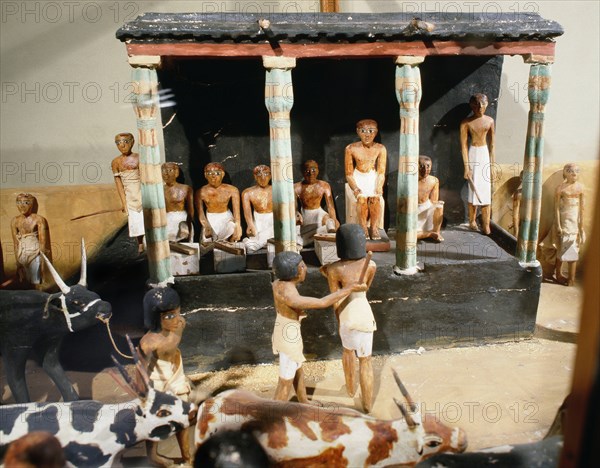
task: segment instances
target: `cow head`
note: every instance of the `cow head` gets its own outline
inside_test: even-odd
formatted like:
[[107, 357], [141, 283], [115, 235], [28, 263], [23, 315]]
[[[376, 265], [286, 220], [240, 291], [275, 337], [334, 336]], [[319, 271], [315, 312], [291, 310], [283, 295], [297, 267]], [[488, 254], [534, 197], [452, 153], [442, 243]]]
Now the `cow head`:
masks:
[[[127, 335], [127, 339], [135, 364], [137, 378], [133, 379], [122, 365], [112, 356], [113, 361], [126, 383], [125, 390], [129, 393], [134, 395], [138, 398], [131, 402], [122, 417], [122, 422], [116, 421], [113, 431], [127, 433], [127, 438], [134, 441], [147, 440], [158, 441], [169, 437], [179, 431], [195, 423], [197, 408], [195, 404], [187, 402], [171, 394], [155, 390], [151, 387], [149, 378], [146, 370], [147, 366]], [[130, 419], [125, 423], [124, 419]]]
[[108, 302], [104, 301], [95, 293], [87, 289], [87, 260], [84, 241], [82, 238], [81, 247], [81, 270], [80, 281], [75, 285], [68, 287], [46, 256], [42, 253], [45, 263], [55, 282], [62, 292], [51, 294], [47, 299], [44, 317], [48, 317], [48, 310], [50, 306], [57, 309], [64, 314], [67, 325], [70, 331], [76, 331], [87, 327], [94, 324], [95, 320], [99, 320], [106, 323], [110, 318], [112, 314], [112, 310], [111, 306]]
[[411, 397], [399, 377], [396, 371], [392, 370], [396, 382], [400, 390], [406, 401], [408, 408], [402, 403], [394, 398], [396, 404], [400, 410], [403, 416], [409, 431], [414, 435], [414, 443], [413, 447], [416, 451], [420, 460], [427, 458], [437, 453], [448, 452], [460, 453], [465, 451], [467, 447], [467, 440], [465, 432], [461, 429], [457, 427], [449, 427], [442, 423], [434, 415], [426, 414], [422, 416], [418, 406]]

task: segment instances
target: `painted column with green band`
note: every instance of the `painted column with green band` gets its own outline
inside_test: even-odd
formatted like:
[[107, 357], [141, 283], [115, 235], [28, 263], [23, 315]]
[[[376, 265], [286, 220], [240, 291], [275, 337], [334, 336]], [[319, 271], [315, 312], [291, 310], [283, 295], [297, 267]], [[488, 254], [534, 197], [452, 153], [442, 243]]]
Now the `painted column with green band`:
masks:
[[287, 251], [297, 251], [296, 241], [295, 200], [293, 181], [293, 166], [290, 127], [291, 129], [290, 114], [294, 101], [291, 70], [296, 66], [296, 58], [265, 56], [262, 63], [266, 69], [265, 92], [265, 104], [269, 114], [270, 140], [270, 155], [272, 178], [274, 229], [276, 252]]
[[526, 265], [537, 265], [536, 252], [538, 241], [541, 208], [543, 155], [543, 130], [545, 106], [548, 100], [551, 80], [551, 65], [543, 63], [533, 63], [530, 68], [528, 90], [528, 96], [530, 104], [530, 110], [528, 116], [528, 126], [525, 149], [522, 188], [522, 196], [519, 217], [519, 235], [516, 256], [520, 263]]
[[158, 83], [156, 70], [152, 67], [139, 66], [133, 69], [132, 75], [135, 91], [134, 110], [136, 115], [139, 139], [140, 169], [142, 200], [149, 271], [149, 283], [153, 286], [162, 286], [173, 280], [170, 268], [170, 252], [168, 240], [165, 201], [161, 171], [161, 162], [158, 141], [157, 128], [160, 112], [158, 92]]
[[396, 58], [396, 78], [395, 83], [396, 95], [400, 108], [400, 144], [398, 170], [396, 228], [396, 264], [394, 268], [395, 273], [405, 275], [417, 273], [417, 257], [416, 253], [417, 231], [418, 201], [418, 167], [419, 145], [419, 106], [422, 94], [419, 64], [424, 61], [424, 57], [402, 56]]

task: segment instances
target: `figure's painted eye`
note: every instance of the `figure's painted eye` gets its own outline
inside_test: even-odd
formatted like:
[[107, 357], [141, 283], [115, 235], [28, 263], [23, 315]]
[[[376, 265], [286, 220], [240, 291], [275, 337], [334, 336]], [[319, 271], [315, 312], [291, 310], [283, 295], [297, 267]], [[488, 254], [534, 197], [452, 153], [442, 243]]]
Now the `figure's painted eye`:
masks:
[[157, 416], [161, 418], [167, 417], [171, 415], [171, 412], [168, 410], [164, 409], [161, 409], [157, 412]]

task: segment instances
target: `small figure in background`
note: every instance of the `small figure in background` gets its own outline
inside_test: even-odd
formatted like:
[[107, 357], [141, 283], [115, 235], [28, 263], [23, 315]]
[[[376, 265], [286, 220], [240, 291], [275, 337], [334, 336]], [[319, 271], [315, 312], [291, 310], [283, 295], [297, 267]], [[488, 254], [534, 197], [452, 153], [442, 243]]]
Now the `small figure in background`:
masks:
[[11, 443], [8, 447], [3, 461], [5, 468], [62, 468], [66, 466], [66, 460], [62, 446], [58, 439], [48, 432], [40, 431], [34, 431], [23, 436]]
[[18, 280], [23, 283], [29, 283], [39, 290], [45, 279], [45, 266], [41, 260], [41, 252], [52, 262], [49, 227], [46, 219], [36, 213], [37, 209], [37, 199], [29, 193], [21, 193], [16, 198], [16, 205], [20, 214], [11, 220], [11, 230], [15, 252]]
[[193, 238], [193, 228], [192, 224], [194, 215], [193, 192], [192, 187], [177, 182], [180, 172], [178, 164], [173, 162], [167, 162], [161, 165], [167, 217], [167, 228], [169, 241], [176, 242], [192, 242]]
[[[553, 244], [557, 251], [556, 256], [555, 270], [556, 280], [560, 283], [571, 287], [575, 281], [576, 267], [579, 256], [579, 248], [585, 241], [585, 233], [583, 227], [584, 201], [584, 186], [578, 181], [580, 169], [576, 163], [569, 163], [563, 167], [563, 181], [557, 188], [555, 194], [555, 202], [554, 235]], [[566, 278], [561, 273], [563, 262], [567, 262], [568, 274]]]
[[439, 200], [439, 179], [431, 174], [432, 162], [430, 157], [421, 155], [419, 159], [418, 201], [417, 239], [431, 239], [439, 243], [444, 240], [440, 232], [443, 220], [443, 216], [444, 202]]
[[[185, 320], [180, 314], [180, 298], [175, 290], [168, 287], [152, 289], [146, 293], [143, 299], [144, 319], [144, 326], [149, 331], [141, 338], [139, 347], [148, 364], [148, 373], [154, 389], [175, 395], [183, 400], [188, 402], [191, 387], [184, 373], [181, 354], [178, 347], [186, 324]], [[192, 463], [189, 441], [189, 427], [179, 431], [176, 435], [183, 459], [188, 464]], [[161, 466], [169, 466], [173, 461], [158, 454], [158, 442], [147, 441], [147, 445], [150, 459]]]
[[253, 173], [256, 185], [245, 189], [242, 193], [242, 202], [244, 217], [247, 224], [246, 232], [248, 237], [243, 239], [246, 248], [246, 252], [252, 253], [257, 251], [266, 246], [269, 239], [274, 237], [273, 214], [272, 187], [269, 183], [271, 179], [271, 170], [269, 166], [263, 165], [259, 165], [254, 168]]
[[350, 284], [322, 298], [317, 298], [300, 295], [297, 289], [298, 285], [303, 282], [306, 276], [307, 268], [300, 254], [288, 250], [277, 254], [273, 262], [273, 269], [276, 279], [272, 284], [276, 317], [272, 340], [274, 354], [279, 354], [279, 379], [274, 398], [276, 400], [287, 401], [293, 384], [299, 402], [304, 403], [308, 402], [304, 380], [302, 364], [306, 359], [303, 354], [303, 343], [300, 324], [301, 320], [306, 317], [305, 309], [324, 309], [345, 298], [353, 291], [362, 291], [366, 289], [365, 285]]
[[[195, 203], [200, 223], [203, 229], [202, 238], [203, 242], [223, 240], [238, 242], [242, 236], [240, 209], [240, 197], [239, 190], [234, 186], [222, 183], [225, 173], [223, 164], [213, 162], [206, 165], [204, 171], [208, 184], [197, 190], [195, 194]], [[233, 213], [228, 209], [231, 202]]]
[[[300, 234], [305, 247], [313, 242], [313, 237], [317, 233], [335, 232], [339, 226], [339, 222], [337, 218], [330, 184], [322, 180], [318, 180], [319, 168], [317, 162], [313, 160], [308, 160], [303, 165], [303, 181], [294, 184], [294, 189], [296, 197], [300, 200], [300, 214], [299, 218], [301, 226]], [[327, 212], [321, 207], [323, 198], [325, 198]]]
[[[342, 342], [343, 350], [342, 362], [345, 378], [347, 392], [352, 398], [356, 392], [356, 378], [355, 363], [357, 357], [359, 364], [359, 378], [361, 390], [361, 399], [363, 408], [367, 413], [371, 411], [373, 403], [373, 373], [371, 356], [372, 352], [373, 334], [377, 327], [371, 308], [366, 296], [366, 290], [353, 292], [346, 298], [337, 302], [334, 307], [339, 327], [339, 334]], [[320, 271], [327, 278], [330, 290], [333, 293], [355, 284], [366, 284], [366, 289], [370, 288], [377, 269], [375, 262], [371, 261], [366, 251], [366, 241], [362, 227], [356, 224], [344, 224], [339, 229], [336, 236], [337, 253], [341, 260], [321, 267]]]
[[468, 182], [469, 189], [468, 194], [469, 228], [473, 230], [479, 230], [476, 222], [477, 206], [481, 206], [482, 232], [486, 235], [490, 234], [492, 180], [495, 178], [495, 135], [494, 120], [485, 114], [488, 104], [488, 97], [484, 94], [479, 93], [472, 96], [469, 102], [473, 115], [463, 120], [460, 125], [460, 138], [462, 157], [464, 165], [464, 177]]
[[374, 141], [378, 131], [377, 121], [366, 119], [358, 122], [356, 126], [356, 131], [360, 141], [348, 145], [345, 150], [345, 172], [346, 180], [356, 199], [358, 220], [364, 231], [365, 237], [374, 240], [380, 239], [378, 223], [381, 215], [381, 198], [383, 194], [383, 189], [387, 159], [387, 152], [385, 146]]
[[140, 171], [139, 168], [139, 154], [131, 152], [134, 144], [134, 136], [130, 133], [120, 133], [115, 136], [115, 143], [121, 154], [113, 159], [111, 166], [118, 194], [121, 201], [123, 213], [128, 213], [128, 218], [129, 236], [137, 239], [139, 253], [144, 252], [144, 223], [142, 203]]

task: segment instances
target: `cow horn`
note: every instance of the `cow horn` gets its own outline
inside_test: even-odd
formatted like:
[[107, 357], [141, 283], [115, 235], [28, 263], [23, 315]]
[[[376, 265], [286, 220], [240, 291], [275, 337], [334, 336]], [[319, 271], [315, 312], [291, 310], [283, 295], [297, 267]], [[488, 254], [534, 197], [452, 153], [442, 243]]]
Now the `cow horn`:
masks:
[[141, 356], [138, 350], [133, 344], [128, 334], [126, 334], [126, 338], [136, 366], [137, 370], [142, 377], [144, 383], [147, 388], [150, 384], [150, 380], [147, 371], [147, 366], [144, 360]]
[[394, 401], [400, 410], [403, 416], [406, 421], [409, 428], [413, 429], [417, 424], [412, 417], [404, 405], [395, 398], [394, 397]]
[[395, 369], [392, 369], [393, 375], [396, 382], [402, 394], [406, 400], [408, 404], [411, 411], [411, 412], [415, 412], [417, 407], [417, 406], [414, 401], [409, 394], [406, 388], [402, 382], [400, 378]]
[[78, 284], [84, 287], [87, 287], [87, 258], [84, 238], [82, 238], [81, 241], [81, 270], [80, 279]]
[[135, 386], [133, 380], [127, 371], [122, 364], [118, 362], [114, 355], [111, 354], [111, 358], [125, 381], [128, 385], [130, 387], [134, 390]]
[[69, 293], [70, 289], [62, 279], [56, 270], [48, 259], [43, 252], [41, 255], [45, 262], [56, 284], [60, 289], [63, 294]]

